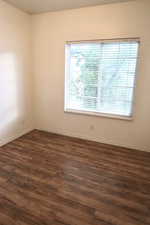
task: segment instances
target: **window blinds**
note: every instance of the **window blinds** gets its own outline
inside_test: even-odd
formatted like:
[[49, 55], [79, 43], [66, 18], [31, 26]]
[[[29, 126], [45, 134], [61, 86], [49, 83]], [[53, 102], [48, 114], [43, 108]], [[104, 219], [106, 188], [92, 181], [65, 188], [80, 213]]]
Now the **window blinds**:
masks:
[[69, 110], [74, 110], [100, 113], [111, 114], [130, 117], [132, 116], [132, 111], [133, 97], [135, 82], [137, 60], [138, 56], [139, 40], [135, 39], [129, 40], [123, 40], [91, 42], [71, 43], [67, 43], [67, 60], [66, 65], [67, 69], [66, 84], [66, 95], [65, 108]]

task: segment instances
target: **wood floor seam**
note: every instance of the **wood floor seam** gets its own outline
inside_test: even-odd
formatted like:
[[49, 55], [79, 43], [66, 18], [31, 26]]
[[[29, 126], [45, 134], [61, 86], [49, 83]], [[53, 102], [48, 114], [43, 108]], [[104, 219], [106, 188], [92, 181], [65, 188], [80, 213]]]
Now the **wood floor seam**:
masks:
[[0, 225], [150, 225], [150, 153], [126, 148], [113, 146], [66, 136], [56, 134], [35, 130], [0, 148]]

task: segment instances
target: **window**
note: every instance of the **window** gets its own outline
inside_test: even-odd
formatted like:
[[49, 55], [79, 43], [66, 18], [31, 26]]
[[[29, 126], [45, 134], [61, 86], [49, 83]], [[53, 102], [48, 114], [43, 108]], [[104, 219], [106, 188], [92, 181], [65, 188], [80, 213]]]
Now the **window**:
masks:
[[136, 73], [136, 69], [138, 56], [139, 43], [139, 39], [119, 39], [121, 40], [96, 41], [72, 42], [68, 42], [66, 46], [66, 77], [65, 100], [65, 111], [73, 112], [86, 113], [90, 114], [128, 118], [132, 117], [132, 110], [134, 91]]

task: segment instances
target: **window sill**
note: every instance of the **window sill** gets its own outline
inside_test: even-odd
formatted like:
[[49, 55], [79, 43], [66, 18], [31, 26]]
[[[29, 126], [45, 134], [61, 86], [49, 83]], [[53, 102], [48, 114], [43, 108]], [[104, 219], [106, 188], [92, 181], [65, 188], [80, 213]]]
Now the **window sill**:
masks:
[[124, 120], [131, 121], [134, 119], [132, 118], [134, 117], [130, 116], [114, 115], [114, 114], [101, 113], [90, 111], [77, 110], [71, 109], [64, 109], [64, 112], [69, 113], [78, 114], [90, 116], [95, 116], [107, 118], [114, 119]]

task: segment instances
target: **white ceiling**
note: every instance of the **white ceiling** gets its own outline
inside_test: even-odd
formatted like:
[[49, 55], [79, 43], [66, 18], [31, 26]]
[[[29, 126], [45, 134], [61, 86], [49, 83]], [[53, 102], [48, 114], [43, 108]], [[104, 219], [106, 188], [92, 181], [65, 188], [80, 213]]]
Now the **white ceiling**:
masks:
[[102, 4], [106, 4], [120, 2], [134, 1], [132, 0], [3, 0], [29, 13], [33, 14], [45, 12], [52, 11], [56, 11], [60, 10], [77, 8], [89, 6], [92, 6]]

